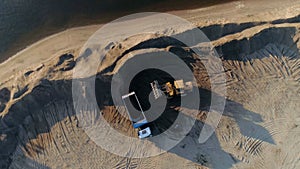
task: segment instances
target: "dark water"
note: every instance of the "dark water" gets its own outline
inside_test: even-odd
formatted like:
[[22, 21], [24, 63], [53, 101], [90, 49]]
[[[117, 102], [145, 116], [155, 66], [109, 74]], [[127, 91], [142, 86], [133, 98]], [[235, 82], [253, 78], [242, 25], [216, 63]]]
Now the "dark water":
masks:
[[210, 0], [203, 1], [199, 0], [192, 0], [187, 2], [178, 0], [115, 0], [0, 0], [0, 62], [2, 62], [15, 53], [38, 40], [44, 37], [71, 27], [99, 23], [104, 23], [125, 15], [137, 12], [155, 11], [160, 12], [171, 10], [177, 10], [181, 9], [194, 8], [211, 5], [217, 3], [222, 3], [226, 1], [216, 0], [218, 1]]
[[[70, 27], [75, 26], [84, 25], [90, 23], [96, 23], [103, 22], [111, 18], [109, 15], [114, 12], [119, 12], [119, 6], [114, 6], [113, 1], [103, 1], [89, 0], [85, 1], [75, 0], [1, 0], [0, 5], [0, 62], [4, 60], [19, 49], [23, 47], [24, 41], [28, 45], [43, 37]], [[129, 6], [127, 9], [123, 7], [123, 11], [128, 10]], [[103, 15], [107, 12], [108, 16]]]

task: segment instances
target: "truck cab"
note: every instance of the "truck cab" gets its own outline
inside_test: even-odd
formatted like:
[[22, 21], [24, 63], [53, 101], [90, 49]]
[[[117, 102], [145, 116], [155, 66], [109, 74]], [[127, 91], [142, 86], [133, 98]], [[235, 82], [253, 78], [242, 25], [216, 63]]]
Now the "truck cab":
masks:
[[138, 137], [141, 139], [146, 138], [151, 136], [151, 131], [150, 127], [147, 127], [138, 131]]

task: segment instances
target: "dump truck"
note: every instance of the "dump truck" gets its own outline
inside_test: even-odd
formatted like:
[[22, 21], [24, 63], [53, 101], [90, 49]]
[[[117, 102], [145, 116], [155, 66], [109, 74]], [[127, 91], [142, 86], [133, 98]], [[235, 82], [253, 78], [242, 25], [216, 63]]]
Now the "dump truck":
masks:
[[176, 80], [172, 82], [167, 82], [163, 84], [160, 85], [157, 80], [154, 81], [150, 83], [154, 96], [155, 99], [157, 99], [161, 97], [164, 92], [168, 98], [172, 98], [176, 96], [184, 96], [188, 93], [193, 91], [193, 82], [191, 81], [184, 82], [183, 78], [179, 80]]
[[[132, 92], [128, 94], [122, 96], [122, 99], [128, 115], [132, 123], [133, 128], [138, 130], [137, 131], [138, 137], [142, 139], [151, 136], [151, 130], [149, 126], [148, 127], [149, 122], [148, 122], [144, 112], [142, 109], [141, 105], [135, 92]], [[139, 110], [136, 109], [133, 105], [134, 102], [137, 106], [138, 105]]]

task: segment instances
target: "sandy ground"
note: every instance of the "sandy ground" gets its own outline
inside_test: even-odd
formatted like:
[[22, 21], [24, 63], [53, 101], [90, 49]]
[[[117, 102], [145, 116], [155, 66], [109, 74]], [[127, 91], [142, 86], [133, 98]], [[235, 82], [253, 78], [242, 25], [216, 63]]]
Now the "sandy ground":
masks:
[[[86, 41], [101, 25], [95, 25], [70, 29], [37, 42], [0, 65], [1, 88], [0, 95], [2, 121], [0, 126], [1, 136], [1, 168], [162, 168], [300, 168], [299, 148], [300, 144], [299, 132], [300, 116], [299, 98], [300, 94], [300, 57], [299, 53], [300, 45], [300, 5], [299, 1], [236, 1], [230, 3], [192, 10], [173, 11], [169, 13], [179, 15], [192, 22], [203, 30], [211, 40], [222, 58], [227, 80], [226, 108], [215, 133], [204, 145], [197, 142], [197, 131], [202, 125], [208, 111], [204, 108], [200, 110], [195, 127], [187, 137], [177, 146], [171, 150], [158, 156], [143, 159], [119, 157], [100, 148], [89, 138], [80, 126], [72, 108], [71, 89], [72, 70], [80, 49]], [[114, 57], [129, 55], [136, 52], [143, 52], [143, 49], [137, 49], [127, 53], [125, 51], [154, 37], [148, 37], [134, 37], [126, 41], [119, 42], [122, 47], [118, 49], [114, 48], [110, 51], [112, 59], [106, 66], [115, 65]], [[121, 132], [131, 135], [135, 132], [130, 129], [130, 122], [120, 117], [115, 107], [103, 103], [103, 111], [107, 120], [115, 127], [121, 126]], [[196, 78], [200, 81], [203, 92], [202, 100], [211, 94], [207, 74], [201, 63], [195, 62], [193, 66], [193, 72]], [[168, 51], [172, 48], [172, 43], [159, 49]], [[186, 108], [184, 113], [188, 115], [190, 110]], [[176, 47], [186, 52], [183, 46]], [[62, 55], [67, 53], [72, 55]], [[101, 78], [102, 74], [97, 75]]]

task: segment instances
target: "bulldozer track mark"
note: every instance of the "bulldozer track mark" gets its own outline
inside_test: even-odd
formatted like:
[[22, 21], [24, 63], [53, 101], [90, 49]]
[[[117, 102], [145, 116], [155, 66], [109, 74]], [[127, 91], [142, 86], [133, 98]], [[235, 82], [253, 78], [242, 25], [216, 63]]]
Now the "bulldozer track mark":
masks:
[[119, 162], [119, 164], [118, 162], [115, 166], [116, 169], [134, 169], [138, 168], [138, 166], [140, 163], [140, 159], [134, 158], [123, 158], [124, 159]]

